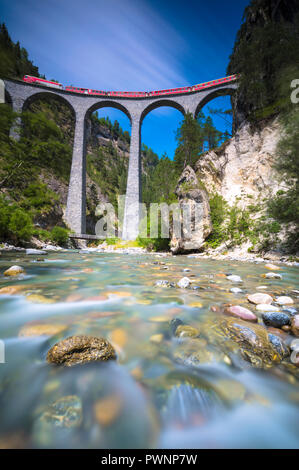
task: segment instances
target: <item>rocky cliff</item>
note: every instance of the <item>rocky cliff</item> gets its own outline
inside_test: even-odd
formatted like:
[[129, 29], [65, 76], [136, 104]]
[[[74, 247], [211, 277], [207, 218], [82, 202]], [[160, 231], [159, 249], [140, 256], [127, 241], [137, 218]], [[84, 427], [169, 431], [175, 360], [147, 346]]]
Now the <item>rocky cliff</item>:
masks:
[[[201, 189], [201, 195], [208, 195], [201, 222], [192, 236], [192, 241], [185, 233], [178, 241], [174, 236], [171, 243], [172, 250], [176, 252], [201, 251], [205, 248], [211, 248], [211, 244], [206, 247], [205, 242], [212, 231], [208, 209], [209, 205], [208, 200], [215, 201], [216, 197], [221, 203], [220, 209], [213, 206], [212, 211], [223, 211], [219, 218], [221, 227], [214, 227], [212, 236], [216, 230], [219, 240], [219, 250], [224, 251], [239, 246], [238, 250], [244, 254], [248, 249], [255, 250], [253, 244], [260, 245], [266, 240], [266, 250], [276, 248], [285, 240], [285, 227], [280, 228], [268, 217], [266, 208], [268, 200], [279, 191], [284, 189], [284, 183], [280, 179], [273, 166], [277, 144], [282, 132], [278, 119], [273, 119], [266, 122], [260, 122], [254, 131], [249, 124], [244, 123], [237, 132], [234, 137], [217, 149], [202, 155], [195, 165], [194, 171], [188, 166], [181, 175], [176, 192], [180, 203], [189, 202], [192, 207], [197, 200], [197, 193], [193, 193], [186, 185], [186, 180], [190, 179], [193, 185]], [[239, 216], [241, 222], [239, 226], [235, 225]], [[238, 239], [232, 239], [234, 230]], [[240, 234], [244, 228], [244, 236]], [[276, 232], [271, 234], [272, 228]]]
[[[184, 170], [178, 182], [175, 193], [178, 198], [182, 216], [180, 221], [182, 231], [180, 236], [173, 233], [171, 241], [171, 250], [174, 254], [197, 250], [202, 247], [205, 240], [212, 230], [212, 225], [210, 215], [210, 209], [207, 192], [201, 188], [197, 177], [193, 169], [188, 165]], [[189, 212], [185, 212], [185, 217], [183, 216], [184, 210]]]
[[209, 152], [199, 159], [195, 167], [197, 176], [210, 194], [216, 192], [221, 195], [231, 206], [238, 201], [242, 207], [248, 206], [254, 200], [258, 201], [270, 197], [282, 188], [282, 184], [278, 180], [278, 175], [273, 167], [275, 150], [281, 133], [280, 127], [277, 118], [265, 123], [260, 123], [258, 128], [252, 130], [249, 124], [244, 123], [232, 139], [227, 142], [217, 150]]
[[234, 114], [234, 121], [235, 131], [246, 121], [259, 119], [266, 116], [273, 116], [280, 113], [283, 102], [282, 91], [286, 82], [290, 80], [288, 74], [292, 75], [297, 63], [299, 38], [298, 34], [299, 22], [299, 0], [252, 0], [244, 11], [243, 22], [237, 34], [234, 46], [227, 69], [227, 75], [240, 74], [239, 89], [232, 99]]

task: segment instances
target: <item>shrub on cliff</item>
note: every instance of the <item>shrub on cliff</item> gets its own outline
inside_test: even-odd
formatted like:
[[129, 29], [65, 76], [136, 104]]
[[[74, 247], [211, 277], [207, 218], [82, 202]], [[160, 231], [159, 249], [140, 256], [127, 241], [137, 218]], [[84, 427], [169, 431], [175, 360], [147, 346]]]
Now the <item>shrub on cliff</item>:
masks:
[[9, 203], [4, 197], [0, 197], [0, 236], [2, 240], [8, 239], [12, 240], [16, 242], [28, 241], [31, 237], [34, 229], [31, 216], [26, 212], [13, 203]]
[[57, 226], [53, 228], [50, 234], [50, 238], [52, 242], [60, 246], [64, 246], [66, 245], [68, 240], [69, 230], [66, 229], [61, 227], [60, 227]]

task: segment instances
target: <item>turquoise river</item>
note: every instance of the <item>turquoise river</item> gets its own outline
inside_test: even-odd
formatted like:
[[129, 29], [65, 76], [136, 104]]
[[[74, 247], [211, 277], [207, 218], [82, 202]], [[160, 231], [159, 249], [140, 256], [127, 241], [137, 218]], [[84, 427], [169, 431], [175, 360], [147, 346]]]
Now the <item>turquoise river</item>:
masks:
[[[91, 253], [68, 250], [40, 255], [27, 255], [22, 252], [3, 252], [0, 257], [0, 334], [2, 353], [0, 368], [0, 448], [91, 448], [102, 449], [125, 448], [299, 448], [299, 369], [290, 358], [290, 345], [295, 338], [290, 332], [266, 327], [256, 306], [248, 302], [247, 295], [262, 292], [273, 296], [273, 307], [278, 296], [291, 296], [293, 305], [279, 307], [279, 312], [289, 314], [290, 320], [299, 310], [299, 267], [277, 264], [281, 278], [268, 279], [264, 276], [271, 271], [262, 263], [205, 260], [192, 257], [148, 254]], [[89, 335], [106, 338], [113, 346], [117, 354], [117, 360], [84, 364], [71, 367], [46, 363], [47, 352], [56, 342], [73, 335]], [[244, 306], [258, 316], [258, 323], [243, 321], [224, 312], [230, 305]], [[288, 354], [279, 354], [267, 339], [270, 333], [283, 342]], [[195, 337], [179, 336], [174, 325], [191, 326], [197, 333]], [[12, 265], [24, 267], [24, 274], [8, 277], [3, 274]], [[192, 281], [188, 288], [180, 288], [175, 284], [186, 275]], [[239, 275], [243, 282], [233, 284], [228, 275]], [[166, 287], [156, 285], [159, 280], [168, 280], [174, 286]], [[242, 292], [230, 292], [237, 286]]]

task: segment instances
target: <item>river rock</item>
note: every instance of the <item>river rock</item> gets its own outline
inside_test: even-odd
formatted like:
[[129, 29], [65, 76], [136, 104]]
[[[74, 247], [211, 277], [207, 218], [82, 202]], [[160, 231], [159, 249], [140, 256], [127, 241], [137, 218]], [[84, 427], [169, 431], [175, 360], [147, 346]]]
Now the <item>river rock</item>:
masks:
[[262, 314], [263, 322], [264, 320], [265, 325], [277, 328], [283, 328], [281, 327], [286, 326], [290, 325], [290, 318], [287, 314], [279, 312], [280, 313], [274, 312], [268, 312]]
[[40, 255], [47, 254], [47, 252], [43, 250], [35, 249], [26, 249], [26, 254], [29, 255]]
[[171, 287], [171, 283], [167, 280], [159, 280], [155, 282], [155, 286], [158, 287], [168, 288]]
[[260, 304], [256, 306], [256, 310], [262, 312], [279, 312], [280, 310], [281, 309], [277, 307], [272, 305], [266, 304]]
[[116, 395], [114, 396], [109, 396], [97, 401], [94, 406], [94, 413], [96, 421], [103, 427], [109, 426], [117, 419], [121, 412], [123, 407], [123, 401], [120, 395]]
[[290, 347], [291, 350], [294, 351], [298, 351], [299, 353], [299, 340], [297, 339], [296, 339], [292, 341]]
[[273, 366], [273, 364], [281, 361], [281, 359], [278, 355], [276, 350], [273, 347], [269, 339], [267, 331], [262, 325], [254, 324], [249, 324], [242, 320], [229, 318], [221, 320], [216, 329], [238, 345], [239, 350], [243, 358], [254, 366], [260, 368]]
[[243, 293], [243, 290], [237, 287], [233, 288], [232, 289], [231, 287], [230, 292], [236, 294]]
[[23, 326], [19, 332], [19, 337], [45, 336], [52, 336], [57, 335], [61, 333], [66, 330], [67, 326], [66, 325], [54, 324], [28, 324]]
[[248, 309], [240, 306], [229, 306], [231, 307], [227, 307], [224, 311], [225, 314], [240, 318], [246, 321], [255, 322], [257, 322], [257, 318], [255, 314]]
[[271, 271], [280, 270], [281, 268], [273, 264], [269, 263], [265, 265], [265, 268], [271, 270]]
[[7, 276], [15, 276], [26, 273], [25, 272], [24, 269], [20, 266], [15, 265], [13, 266], [12, 266], [4, 272], [4, 275]]
[[106, 361], [112, 359], [116, 359], [116, 354], [114, 349], [110, 343], [104, 338], [80, 335], [81, 336], [71, 336], [57, 343], [48, 351], [47, 360], [49, 363], [60, 364], [68, 366], [72, 366], [78, 364], [82, 364], [94, 361]]
[[174, 337], [176, 331], [179, 326], [184, 325], [183, 321], [181, 319], [177, 318], [173, 318], [170, 322], [170, 327], [171, 333]]
[[191, 337], [195, 338], [199, 336], [200, 334], [200, 330], [197, 328], [193, 327], [189, 325], [181, 325], [179, 326], [178, 326], [175, 332], [175, 336], [180, 338]]
[[240, 276], [236, 275], [228, 275], [227, 278], [229, 281], [237, 283], [242, 283], [243, 281]]
[[297, 310], [296, 308], [290, 307], [283, 307], [282, 311], [283, 309], [283, 311], [288, 313], [293, 316], [294, 315], [296, 315], [298, 311]]
[[181, 364], [187, 366], [191, 366], [196, 367], [203, 363], [208, 363], [213, 361], [213, 353], [207, 349], [207, 345], [206, 341], [198, 338], [191, 338], [187, 341], [182, 341], [176, 348], [173, 355], [174, 359]]
[[55, 303], [55, 300], [44, 296], [39, 294], [31, 294], [27, 296], [26, 295], [26, 300], [35, 303], [50, 304]]
[[15, 295], [24, 290], [25, 288], [25, 286], [19, 285], [15, 286], [6, 286], [0, 289], [0, 295]]
[[295, 350], [295, 351], [292, 352], [291, 357], [291, 362], [297, 367], [299, 367], [299, 352]]
[[152, 343], [159, 344], [163, 341], [164, 337], [164, 335], [162, 334], [155, 334], [150, 337], [150, 340]]
[[256, 293], [247, 296], [248, 301], [256, 305], [263, 304], [271, 304], [273, 300], [271, 296], [267, 294], [261, 293]]
[[295, 315], [292, 319], [291, 326], [291, 331], [294, 336], [299, 337], [299, 315]]
[[50, 251], [60, 251], [64, 249], [62, 247], [49, 244], [48, 243], [45, 247], [45, 250]]
[[268, 279], [282, 279], [282, 276], [280, 274], [271, 272], [270, 273], [266, 273], [266, 274], [262, 276]]
[[182, 278], [179, 282], [177, 283], [178, 287], [185, 289], [189, 287], [191, 282], [191, 280], [187, 277]]
[[288, 348], [284, 342], [280, 337], [275, 335], [271, 333], [268, 333], [269, 340], [271, 343], [273, 347], [279, 355], [281, 359], [289, 356], [290, 354], [289, 348]]
[[284, 341], [287, 339], [288, 335], [289, 334], [282, 329], [272, 327], [268, 327], [267, 330], [269, 335], [270, 333], [272, 334], [276, 336], [277, 336]]
[[80, 398], [74, 395], [70, 395], [61, 398], [57, 400], [49, 406], [47, 410], [41, 415], [40, 420], [50, 425], [54, 425], [56, 427], [62, 427], [71, 428], [80, 426], [82, 419], [82, 404]]
[[286, 305], [290, 305], [294, 303], [293, 299], [287, 296], [281, 296], [277, 298], [276, 298], [275, 302], [282, 306]]

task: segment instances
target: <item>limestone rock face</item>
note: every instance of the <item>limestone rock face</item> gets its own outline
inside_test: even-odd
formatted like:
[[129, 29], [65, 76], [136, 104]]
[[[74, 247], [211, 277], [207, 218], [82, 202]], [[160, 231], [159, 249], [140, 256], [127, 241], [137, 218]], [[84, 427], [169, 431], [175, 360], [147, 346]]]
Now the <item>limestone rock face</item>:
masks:
[[209, 152], [198, 160], [195, 167], [197, 177], [202, 181], [208, 192], [216, 192], [222, 195], [227, 202], [232, 205], [236, 202], [236, 198], [241, 198], [241, 204], [244, 208], [260, 197], [269, 197], [277, 192], [281, 187], [274, 169], [273, 168], [273, 163], [276, 147], [281, 134], [280, 128], [277, 119], [260, 126], [259, 130], [251, 131], [249, 124], [243, 124], [232, 139], [215, 151]]
[[[210, 209], [208, 196], [205, 190], [200, 188], [198, 179], [193, 169], [188, 165], [183, 172], [178, 182], [175, 193], [178, 197], [179, 205], [182, 211], [189, 214], [190, 223], [186, 224], [181, 223], [181, 236], [179, 236], [173, 230], [171, 242], [171, 251], [174, 253], [183, 253], [195, 250], [199, 250], [202, 246], [205, 240], [212, 231], [212, 225], [210, 215]], [[183, 218], [181, 214], [181, 222], [183, 222]]]

